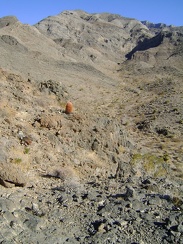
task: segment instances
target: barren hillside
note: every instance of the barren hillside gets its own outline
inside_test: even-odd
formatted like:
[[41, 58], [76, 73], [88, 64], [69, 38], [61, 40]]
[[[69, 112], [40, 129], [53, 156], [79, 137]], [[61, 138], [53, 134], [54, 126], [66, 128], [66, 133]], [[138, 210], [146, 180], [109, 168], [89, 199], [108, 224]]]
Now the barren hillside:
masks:
[[[183, 27], [150, 24], [108, 13], [98, 14], [91, 14], [79, 11], [65, 11], [56, 16], [50, 16], [33, 26], [21, 24], [16, 17], [8, 16], [0, 19], [0, 82], [1, 86], [0, 125], [0, 243], [141, 243], [183, 243], [183, 237], [183, 96]], [[64, 110], [68, 100], [73, 103], [73, 112], [69, 114]]]

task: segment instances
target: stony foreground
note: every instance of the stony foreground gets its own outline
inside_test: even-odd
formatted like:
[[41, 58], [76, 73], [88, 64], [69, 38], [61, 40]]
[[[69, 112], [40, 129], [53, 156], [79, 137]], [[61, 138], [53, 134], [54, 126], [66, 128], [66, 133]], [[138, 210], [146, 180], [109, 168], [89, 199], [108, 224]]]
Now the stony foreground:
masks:
[[176, 186], [165, 180], [156, 181], [151, 179], [141, 179], [135, 182], [129, 177], [126, 182], [122, 182], [115, 179], [108, 179], [106, 182], [98, 180], [89, 181], [84, 185], [71, 187], [65, 186], [60, 179], [45, 178], [42, 186], [31, 187], [26, 189], [18, 188], [20, 189], [6, 191], [1, 189], [1, 197], [0, 201], [1, 217], [0, 219], [1, 229], [0, 243], [106, 243], [183, 243], [183, 216], [182, 212], [183, 202], [178, 198], [173, 198], [167, 193], [172, 191]]

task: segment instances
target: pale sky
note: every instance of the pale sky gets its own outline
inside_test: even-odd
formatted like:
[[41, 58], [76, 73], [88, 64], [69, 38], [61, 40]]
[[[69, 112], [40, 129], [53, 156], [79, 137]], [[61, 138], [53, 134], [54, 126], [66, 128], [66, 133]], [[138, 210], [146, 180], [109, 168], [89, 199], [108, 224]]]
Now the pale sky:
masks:
[[183, 26], [183, 0], [28, 0], [30, 1], [22, 0], [0, 0], [0, 18], [9, 15], [14, 15], [23, 23], [32, 25], [45, 18], [48, 16], [56, 15], [65, 10], [74, 10], [78, 9], [83, 10], [89, 13], [99, 13], [106, 12], [110, 13], [119, 14], [125, 17], [134, 18], [141, 21], [146, 20], [155, 23], [164, 23], [168, 25]]

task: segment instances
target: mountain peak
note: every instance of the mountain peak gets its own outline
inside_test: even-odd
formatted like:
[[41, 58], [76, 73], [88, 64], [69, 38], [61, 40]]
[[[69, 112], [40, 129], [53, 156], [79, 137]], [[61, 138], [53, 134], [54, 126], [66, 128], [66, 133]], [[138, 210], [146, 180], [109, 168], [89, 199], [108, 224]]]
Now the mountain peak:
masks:
[[171, 27], [163, 23], [155, 23], [157, 24], [147, 21], [141, 21], [141, 23], [145, 25], [149, 28], [158, 28], [158, 29], [166, 27]]
[[0, 18], [0, 28], [4, 28], [3, 27], [11, 25], [17, 23], [15, 22], [19, 22], [18, 21], [17, 17], [13, 16], [7, 16]]

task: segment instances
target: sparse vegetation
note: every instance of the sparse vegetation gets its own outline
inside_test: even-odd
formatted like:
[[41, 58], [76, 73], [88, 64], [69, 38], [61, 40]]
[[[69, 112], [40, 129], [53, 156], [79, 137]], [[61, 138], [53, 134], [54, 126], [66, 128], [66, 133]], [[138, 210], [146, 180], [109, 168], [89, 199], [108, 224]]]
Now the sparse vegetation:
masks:
[[20, 158], [16, 158], [12, 160], [12, 163], [16, 164], [20, 164], [22, 161], [22, 159]]
[[[172, 201], [175, 206], [180, 208], [181, 206], [183, 208], [183, 200], [179, 197], [174, 196], [172, 199]], [[183, 209], [182, 209], [182, 210], [183, 210]]]
[[134, 154], [132, 157], [131, 162], [130, 162], [133, 167], [138, 167], [140, 164], [142, 168], [146, 173], [153, 176], [154, 177], [158, 177], [165, 176], [167, 173], [169, 167], [168, 166], [167, 161], [169, 160], [169, 156], [166, 154], [162, 156], [158, 156], [151, 154]]
[[28, 154], [30, 150], [30, 148], [26, 147], [24, 149], [24, 154]]

